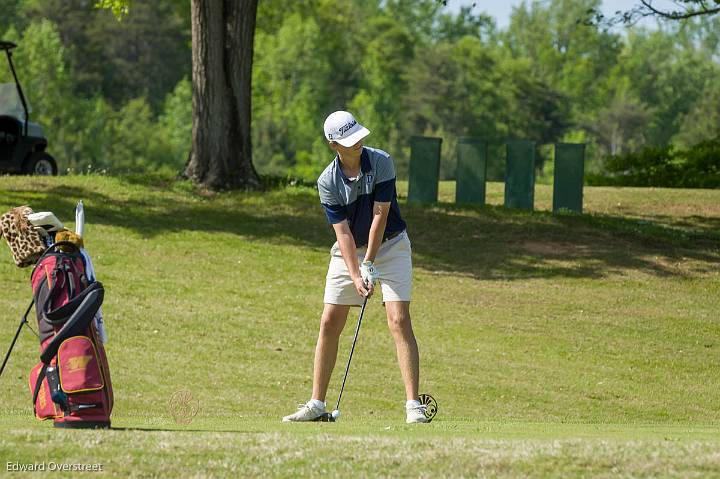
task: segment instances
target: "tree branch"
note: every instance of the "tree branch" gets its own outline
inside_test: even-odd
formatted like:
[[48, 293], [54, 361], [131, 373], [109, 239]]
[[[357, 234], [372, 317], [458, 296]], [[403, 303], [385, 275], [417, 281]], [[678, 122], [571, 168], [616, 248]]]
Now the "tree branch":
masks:
[[695, 10], [691, 8], [686, 7], [685, 12], [679, 11], [666, 11], [655, 8], [652, 4], [652, 0], [640, 0], [640, 2], [648, 11], [649, 9], [651, 15], [656, 15], [667, 19], [678, 20], [688, 19], [696, 16], [705, 15], [712, 15], [720, 12], [720, 6], [711, 8], [706, 5], [705, 1], [701, 0], [691, 3], [697, 3], [701, 7]]
[[690, 0], [672, 1], [680, 10], [660, 9], [653, 5], [653, 0], [638, 0], [638, 2], [628, 10], [618, 10], [613, 15], [606, 17], [599, 8], [590, 8], [586, 13], [586, 17], [578, 20], [578, 22], [587, 25], [598, 25], [613, 26], [621, 23], [629, 26], [633, 25], [643, 18], [650, 17], [655, 17], [664, 19], [677, 21], [689, 19], [698, 16], [708, 16], [720, 13], [720, 0], [714, 0], [714, 6], [711, 6], [708, 0]]

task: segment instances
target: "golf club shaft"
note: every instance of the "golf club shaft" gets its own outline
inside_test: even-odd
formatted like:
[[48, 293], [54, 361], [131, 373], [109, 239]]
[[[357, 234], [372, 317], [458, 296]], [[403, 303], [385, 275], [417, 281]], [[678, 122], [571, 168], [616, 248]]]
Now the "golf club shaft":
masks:
[[336, 405], [335, 409], [339, 411], [339, 406], [348, 374], [350, 365], [352, 358], [361, 324], [365, 309], [368, 300], [368, 296], [366, 296], [363, 303], [356, 328], [352, 345], [348, 361], [346, 367], [338, 399]]
[[4, 370], [10, 355], [13, 349], [21, 330], [23, 325], [27, 323], [27, 317], [34, 303], [34, 299], [33, 299], [27, 309], [19, 325], [15, 335], [8, 351], [5, 357], [2, 365], [0, 368], [0, 377]]

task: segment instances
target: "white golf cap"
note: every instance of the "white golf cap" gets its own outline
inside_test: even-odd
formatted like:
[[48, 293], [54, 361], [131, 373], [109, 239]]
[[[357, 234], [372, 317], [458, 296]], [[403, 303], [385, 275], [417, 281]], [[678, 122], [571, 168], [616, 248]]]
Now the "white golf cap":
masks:
[[357, 121], [352, 114], [346, 111], [336, 111], [328, 116], [324, 123], [324, 133], [327, 140], [331, 141], [335, 141], [345, 147], [351, 147], [370, 134], [370, 131], [359, 123]]

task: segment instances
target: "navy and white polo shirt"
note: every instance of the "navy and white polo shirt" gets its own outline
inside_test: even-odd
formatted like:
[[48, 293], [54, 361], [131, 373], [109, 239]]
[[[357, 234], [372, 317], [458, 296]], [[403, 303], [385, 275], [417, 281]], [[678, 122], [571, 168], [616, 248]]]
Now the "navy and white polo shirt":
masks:
[[356, 178], [350, 179], [344, 174], [338, 157], [323, 171], [317, 182], [321, 204], [324, 208], [329, 224], [335, 224], [347, 219], [357, 247], [366, 246], [372, 222], [374, 202], [391, 202], [383, 239], [387, 238], [394, 233], [404, 231], [406, 225], [400, 214], [395, 186], [396, 178], [394, 164], [388, 153], [378, 149], [363, 147], [361, 155], [361, 174]]

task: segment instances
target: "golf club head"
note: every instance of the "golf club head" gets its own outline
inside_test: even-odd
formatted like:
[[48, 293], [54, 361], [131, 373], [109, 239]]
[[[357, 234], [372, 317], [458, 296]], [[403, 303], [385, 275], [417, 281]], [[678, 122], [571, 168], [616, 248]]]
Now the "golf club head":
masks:
[[437, 401], [429, 394], [420, 394], [418, 398], [420, 403], [426, 406], [425, 415], [429, 423], [436, 416], [438, 409]]
[[325, 412], [317, 418], [316, 417], [315, 422], [335, 422], [335, 419], [330, 412]]

